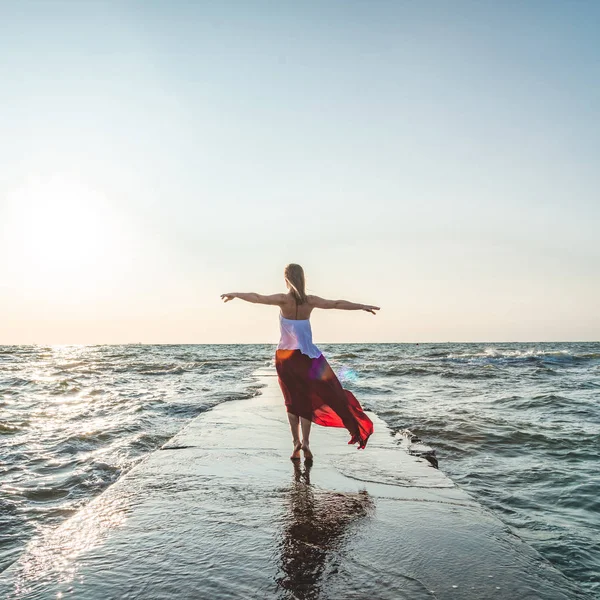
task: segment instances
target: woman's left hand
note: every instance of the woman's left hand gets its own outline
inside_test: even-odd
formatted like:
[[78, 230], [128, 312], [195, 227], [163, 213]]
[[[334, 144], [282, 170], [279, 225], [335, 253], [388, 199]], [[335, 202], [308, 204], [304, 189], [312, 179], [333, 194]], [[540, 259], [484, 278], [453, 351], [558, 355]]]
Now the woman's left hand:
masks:
[[371, 305], [363, 305], [362, 310], [363, 310], [370, 313], [375, 315], [376, 314], [375, 310], [376, 311], [380, 310], [380, 307], [375, 306]]
[[225, 293], [227, 294], [223, 294], [220, 296], [223, 301], [226, 302], [230, 301], [236, 298], [237, 297], [235, 293]]

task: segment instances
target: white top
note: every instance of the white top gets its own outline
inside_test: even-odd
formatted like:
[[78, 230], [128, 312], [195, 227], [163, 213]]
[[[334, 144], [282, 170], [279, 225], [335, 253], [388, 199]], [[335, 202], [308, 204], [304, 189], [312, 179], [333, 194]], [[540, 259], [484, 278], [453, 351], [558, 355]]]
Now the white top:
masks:
[[288, 350], [293, 350], [297, 349], [311, 358], [318, 358], [322, 353], [312, 342], [312, 331], [309, 319], [296, 320], [284, 318], [280, 312], [280, 326], [281, 336], [277, 349]]

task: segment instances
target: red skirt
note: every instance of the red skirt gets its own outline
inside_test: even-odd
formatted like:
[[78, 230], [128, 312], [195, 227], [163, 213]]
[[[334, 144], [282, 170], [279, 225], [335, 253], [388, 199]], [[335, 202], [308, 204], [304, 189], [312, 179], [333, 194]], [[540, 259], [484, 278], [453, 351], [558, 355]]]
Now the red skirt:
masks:
[[317, 424], [328, 427], [345, 427], [351, 434], [350, 444], [358, 443], [360, 448], [365, 448], [369, 437], [373, 432], [373, 423], [363, 411], [358, 401], [350, 391], [344, 389], [323, 355], [313, 359], [298, 350], [276, 350], [276, 367], [279, 383], [284, 396], [286, 409], [289, 413], [308, 419]]

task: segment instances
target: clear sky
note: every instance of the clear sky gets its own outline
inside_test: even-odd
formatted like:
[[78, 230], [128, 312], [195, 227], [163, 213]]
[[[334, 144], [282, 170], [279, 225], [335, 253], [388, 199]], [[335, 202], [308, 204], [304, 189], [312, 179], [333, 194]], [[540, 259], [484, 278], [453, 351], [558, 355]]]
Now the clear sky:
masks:
[[593, 1], [456, 1], [347, 0], [236, 2], [1, 0], [0, 5], [0, 343], [147, 343], [277, 342], [277, 308], [221, 301], [218, 294], [235, 291], [282, 292], [284, 264], [295, 261], [305, 266], [309, 293], [381, 305], [378, 317], [364, 312], [321, 311], [312, 318], [315, 341], [527, 341], [600, 339], [600, 3]]

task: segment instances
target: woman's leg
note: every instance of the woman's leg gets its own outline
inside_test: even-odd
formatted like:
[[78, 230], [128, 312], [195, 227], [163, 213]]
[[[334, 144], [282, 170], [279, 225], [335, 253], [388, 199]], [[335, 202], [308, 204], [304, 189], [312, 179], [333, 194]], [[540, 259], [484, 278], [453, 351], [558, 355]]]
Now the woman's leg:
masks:
[[288, 412], [287, 414], [293, 439], [294, 450], [290, 458], [295, 459], [300, 457], [300, 450], [302, 445], [300, 439], [300, 418], [296, 415]]
[[311, 424], [311, 420], [301, 417], [300, 419], [301, 423], [302, 435], [302, 449], [305, 455], [305, 459], [312, 459], [313, 457], [312, 453], [310, 450], [309, 443]]

